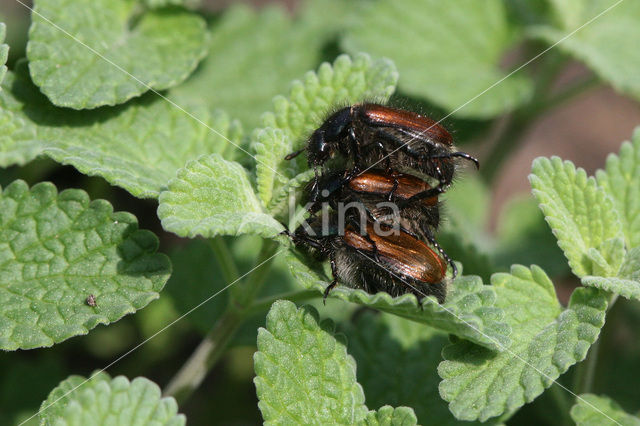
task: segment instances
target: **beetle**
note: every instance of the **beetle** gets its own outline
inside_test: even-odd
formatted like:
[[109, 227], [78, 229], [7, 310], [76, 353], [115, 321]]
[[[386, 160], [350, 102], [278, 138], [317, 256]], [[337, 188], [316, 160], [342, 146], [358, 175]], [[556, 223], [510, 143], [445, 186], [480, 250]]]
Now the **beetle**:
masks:
[[318, 259], [329, 259], [333, 277], [332, 281], [323, 293], [325, 302], [330, 292], [340, 282], [353, 288], [360, 288], [371, 294], [383, 291], [395, 297], [404, 294], [411, 293], [419, 298], [434, 295], [439, 303], [443, 303], [446, 295], [446, 276], [447, 263], [425, 243], [404, 232], [382, 236], [375, 233], [372, 222], [368, 221], [365, 226], [367, 235], [362, 235], [351, 223], [346, 226], [342, 235], [336, 228], [337, 219], [332, 215], [328, 234], [318, 234], [322, 226], [320, 216], [315, 218], [309, 225], [308, 230], [301, 226], [292, 233], [285, 231], [297, 247], [305, 247]]
[[291, 153], [284, 158], [290, 160], [306, 150], [309, 167], [317, 169], [339, 154], [351, 160], [354, 173], [380, 164], [388, 170], [415, 171], [437, 179], [440, 185], [445, 186], [452, 182], [455, 170], [456, 159], [461, 158], [472, 162], [479, 168], [478, 160], [468, 153], [456, 151], [451, 134], [442, 126], [431, 118], [409, 111], [374, 103], [361, 103], [342, 108], [329, 116], [319, 128], [312, 133], [305, 148]]
[[388, 227], [397, 228], [415, 238], [426, 240], [433, 246], [452, 267], [454, 279], [457, 275], [457, 268], [455, 264], [437, 242], [434, 236], [440, 222], [440, 204], [437, 197], [445, 190], [440, 186], [432, 187], [429, 183], [413, 175], [372, 169], [352, 177], [348, 171], [339, 171], [323, 175], [319, 179], [316, 194], [312, 194], [308, 210], [313, 214], [320, 210], [323, 203], [328, 203], [334, 210], [350, 219], [363, 211], [375, 222], [380, 222]]

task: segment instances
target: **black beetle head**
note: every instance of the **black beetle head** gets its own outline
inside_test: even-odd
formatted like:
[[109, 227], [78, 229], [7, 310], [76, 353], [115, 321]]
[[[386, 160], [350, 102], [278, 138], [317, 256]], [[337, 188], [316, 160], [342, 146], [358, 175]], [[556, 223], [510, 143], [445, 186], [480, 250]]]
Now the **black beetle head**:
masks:
[[338, 150], [340, 145], [348, 134], [348, 130], [351, 123], [351, 107], [346, 107], [336, 112], [327, 119], [310, 137], [308, 145], [308, 158], [310, 166], [316, 167], [320, 166], [333, 157], [334, 153]]
[[335, 150], [336, 141], [326, 140], [324, 129], [317, 129], [311, 136], [308, 143], [308, 161], [310, 166], [317, 167], [322, 165], [332, 157]]

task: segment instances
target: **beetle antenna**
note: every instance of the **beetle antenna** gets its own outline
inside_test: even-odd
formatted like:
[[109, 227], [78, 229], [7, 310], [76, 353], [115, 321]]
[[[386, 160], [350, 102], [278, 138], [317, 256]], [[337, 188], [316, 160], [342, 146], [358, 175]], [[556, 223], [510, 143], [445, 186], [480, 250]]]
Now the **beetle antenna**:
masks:
[[285, 160], [290, 160], [296, 157], [300, 154], [306, 149], [304, 148], [303, 147], [302, 149], [295, 151], [289, 154], [284, 157]]

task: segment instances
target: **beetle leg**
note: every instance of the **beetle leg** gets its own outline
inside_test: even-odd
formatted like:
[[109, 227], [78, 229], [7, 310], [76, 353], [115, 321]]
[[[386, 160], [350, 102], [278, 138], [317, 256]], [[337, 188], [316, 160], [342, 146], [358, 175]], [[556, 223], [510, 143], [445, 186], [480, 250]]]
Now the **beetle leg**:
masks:
[[452, 279], [455, 279], [458, 273], [457, 267], [453, 261], [446, 253], [442, 248], [437, 242], [431, 233], [432, 232], [427, 232], [426, 235], [427, 240], [431, 243], [449, 264], [452, 269]]
[[415, 201], [433, 197], [445, 192], [445, 188], [441, 185], [438, 186], [425, 191], [420, 192], [406, 199], [399, 203], [399, 208], [402, 208], [411, 203]]
[[331, 290], [337, 286], [337, 269], [334, 256], [332, 252], [332, 254], [330, 258], [330, 262], [333, 278], [332, 282], [326, 288], [323, 294], [323, 304], [326, 305], [326, 300]]
[[439, 161], [435, 164], [436, 179], [437, 178], [439, 182], [439, 187], [443, 187], [443, 186], [447, 185], [446, 179], [445, 179], [441, 169]]
[[[376, 149], [380, 151], [380, 155], [384, 156], [384, 158], [387, 170], [390, 170], [390, 160], [386, 153], [387, 149], [381, 141], [374, 137], [374, 141], [367, 144], [362, 147], [363, 156], [363, 160], [367, 160], [366, 159], [364, 154], [367, 154], [371, 151]], [[367, 168], [371, 168], [368, 165]]]
[[479, 161], [474, 157], [467, 153], [463, 152], [452, 152], [454, 153], [440, 154], [435, 155], [428, 157], [431, 158], [437, 159], [442, 158], [448, 158], [459, 157], [472, 162], [474, 163], [477, 169], [479, 169]]
[[323, 294], [323, 305], [327, 306], [326, 305], [326, 300], [329, 294], [337, 285], [337, 281], [335, 278], [326, 288]]
[[[356, 136], [354, 127], [350, 125], [349, 132], [349, 140], [351, 147], [352, 154], [355, 159], [354, 164], [354, 170], [358, 171], [362, 168], [363, 162], [362, 164], [363, 158], [361, 154], [360, 147], [357, 136]], [[366, 167], [366, 165], [363, 166]]]
[[419, 236], [413, 232], [401, 226], [400, 229], [402, 232], [406, 233], [416, 239], [420, 239], [420, 236]]
[[396, 174], [394, 174], [392, 175], [394, 180], [392, 189], [391, 189], [387, 195], [387, 200], [390, 201], [392, 200], [393, 195], [397, 189], [399, 185], [399, 182]]
[[319, 193], [319, 181], [320, 179], [318, 169], [317, 167], [314, 167], [314, 178], [312, 186], [309, 191], [311, 194], [310, 199], [314, 202], [318, 201]]

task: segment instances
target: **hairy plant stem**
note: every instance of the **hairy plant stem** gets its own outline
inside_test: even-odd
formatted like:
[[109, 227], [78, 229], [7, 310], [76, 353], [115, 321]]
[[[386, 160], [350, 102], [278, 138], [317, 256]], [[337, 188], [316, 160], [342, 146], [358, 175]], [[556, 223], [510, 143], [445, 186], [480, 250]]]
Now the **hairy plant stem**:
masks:
[[253, 312], [252, 302], [270, 270], [270, 264], [278, 244], [272, 241], [265, 241], [257, 258], [255, 270], [242, 285], [242, 292], [232, 295], [231, 301], [226, 310], [188, 359], [164, 389], [163, 394], [169, 396], [173, 396], [179, 403], [187, 399], [199, 386], [209, 372], [222, 356], [231, 340], [242, 323]]
[[238, 279], [240, 275], [234, 259], [231, 254], [229, 247], [224, 240], [222, 236], [217, 237], [209, 240], [209, 244], [220, 267], [226, 281], [227, 282], [232, 282]]
[[279, 245], [275, 242], [270, 240], [265, 240], [257, 257], [255, 265], [259, 265], [264, 262], [268, 263], [253, 271], [245, 282], [241, 282], [237, 285], [231, 288], [231, 303], [236, 305], [236, 307], [244, 312], [248, 309], [253, 302], [266, 278], [270, 269], [269, 267], [272, 262], [272, 259]]
[[188, 398], [194, 390], [198, 388], [210, 370], [218, 361], [226, 349], [229, 342], [243, 321], [243, 317], [238, 310], [229, 309], [219, 318], [215, 325], [196, 348], [187, 361], [169, 382], [162, 393], [167, 396], [173, 396], [179, 404]]

